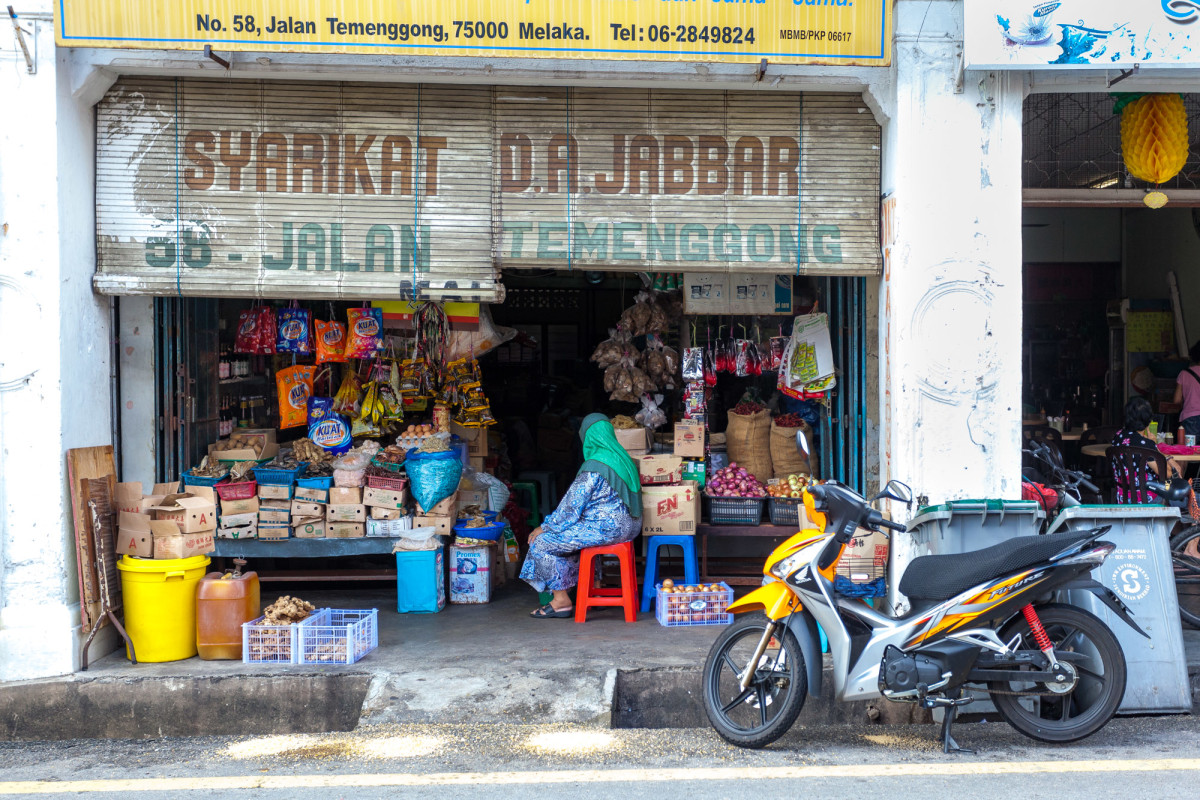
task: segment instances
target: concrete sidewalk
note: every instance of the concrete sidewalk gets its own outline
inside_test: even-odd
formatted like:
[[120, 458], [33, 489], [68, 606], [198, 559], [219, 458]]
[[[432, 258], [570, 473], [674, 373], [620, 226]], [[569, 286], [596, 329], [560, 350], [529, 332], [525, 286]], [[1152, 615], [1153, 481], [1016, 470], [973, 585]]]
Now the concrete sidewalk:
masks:
[[[298, 595], [320, 607], [380, 609], [379, 648], [353, 666], [246, 665], [239, 662], [191, 660], [131, 665], [120, 651], [98, 660], [87, 672], [61, 678], [0, 685], [0, 739], [119, 738], [350, 730], [362, 723], [575, 723], [640, 727], [685, 727], [706, 725], [698, 696], [700, 666], [721, 627], [663, 628], [651, 614], [641, 614], [635, 624], [624, 623], [619, 609], [593, 610], [587, 623], [530, 618], [537, 596], [524, 584], [510, 581], [486, 606], [448, 606], [440, 614], [396, 614], [394, 589], [384, 584], [331, 591], [299, 587], [281, 591], [269, 583], [262, 598], [266, 604], [282, 593]], [[811, 697], [803, 715], [811, 722], [913, 722], [913, 706], [883, 702], [839, 704]], [[1193, 697], [1200, 693], [1200, 631], [1185, 630]]]

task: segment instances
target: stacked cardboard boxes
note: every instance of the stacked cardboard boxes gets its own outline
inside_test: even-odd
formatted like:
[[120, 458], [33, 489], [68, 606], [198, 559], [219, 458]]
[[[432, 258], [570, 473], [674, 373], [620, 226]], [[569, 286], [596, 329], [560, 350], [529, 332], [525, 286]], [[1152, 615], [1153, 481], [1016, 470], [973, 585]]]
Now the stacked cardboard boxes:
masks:
[[157, 559], [182, 559], [215, 551], [214, 532], [217, 526], [216, 506], [213, 490], [208, 487], [189, 487], [187, 491], [179, 492], [177, 484], [161, 484], [155, 486], [154, 492], [166, 490], [166, 494], [143, 495], [134, 502], [134, 486], [140, 491], [140, 484], [120, 484], [117, 491], [118, 520], [117, 553]]
[[363, 490], [363, 504], [367, 510], [366, 535], [370, 537], [397, 537], [401, 531], [412, 529], [412, 517], [408, 515], [406, 507], [407, 489], [386, 489], [369, 487]]
[[291, 517], [290, 524], [293, 538], [326, 538], [326, 512], [329, 490], [324, 488], [307, 488], [298, 486], [294, 489], [290, 510]]
[[264, 540], [283, 540], [291, 537], [291, 486], [264, 484], [259, 483], [258, 490], [259, 509], [258, 514], [258, 538]]
[[326, 509], [325, 538], [361, 538], [365, 536], [365, 525], [367, 516], [366, 507], [363, 502], [363, 489], [352, 487], [334, 487], [329, 490], [329, 501]]

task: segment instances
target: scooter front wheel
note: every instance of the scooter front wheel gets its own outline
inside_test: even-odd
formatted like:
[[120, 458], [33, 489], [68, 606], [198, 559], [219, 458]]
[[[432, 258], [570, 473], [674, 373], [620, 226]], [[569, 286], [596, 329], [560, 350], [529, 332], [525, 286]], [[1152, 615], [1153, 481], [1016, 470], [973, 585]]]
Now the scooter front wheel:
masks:
[[[712, 725], [722, 738], [739, 747], [760, 748], [772, 743], [789, 730], [803, 707], [808, 689], [805, 663], [799, 644], [783, 622], [777, 624], [755, 669], [751, 663], [770, 621], [762, 614], [748, 614], [726, 629], [714, 643], [705, 662], [703, 680], [705, 710]], [[741, 688], [742, 678], [750, 668], [753, 672], [747, 688]]]

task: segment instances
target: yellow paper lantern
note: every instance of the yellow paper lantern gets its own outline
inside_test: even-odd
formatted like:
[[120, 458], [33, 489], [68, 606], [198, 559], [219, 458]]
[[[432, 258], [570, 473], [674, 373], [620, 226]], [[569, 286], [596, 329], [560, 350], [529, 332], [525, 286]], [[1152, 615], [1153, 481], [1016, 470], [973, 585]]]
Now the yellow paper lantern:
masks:
[[1181, 96], [1177, 94], [1148, 94], [1125, 105], [1122, 111], [1121, 128], [1122, 154], [1129, 173], [1139, 179], [1157, 185], [1168, 181], [1180, 172], [1189, 157], [1187, 116]]

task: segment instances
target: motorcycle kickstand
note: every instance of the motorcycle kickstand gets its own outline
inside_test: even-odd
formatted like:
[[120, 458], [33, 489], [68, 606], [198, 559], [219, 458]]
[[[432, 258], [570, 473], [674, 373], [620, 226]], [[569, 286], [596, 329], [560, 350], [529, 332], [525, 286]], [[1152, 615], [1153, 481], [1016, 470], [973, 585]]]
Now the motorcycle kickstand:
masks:
[[948, 754], [952, 752], [971, 754], [976, 754], [976, 750], [962, 748], [953, 737], [951, 733], [951, 727], [958, 713], [958, 705], [952, 705], [945, 708], [941, 728], [941, 733], [943, 753]]

